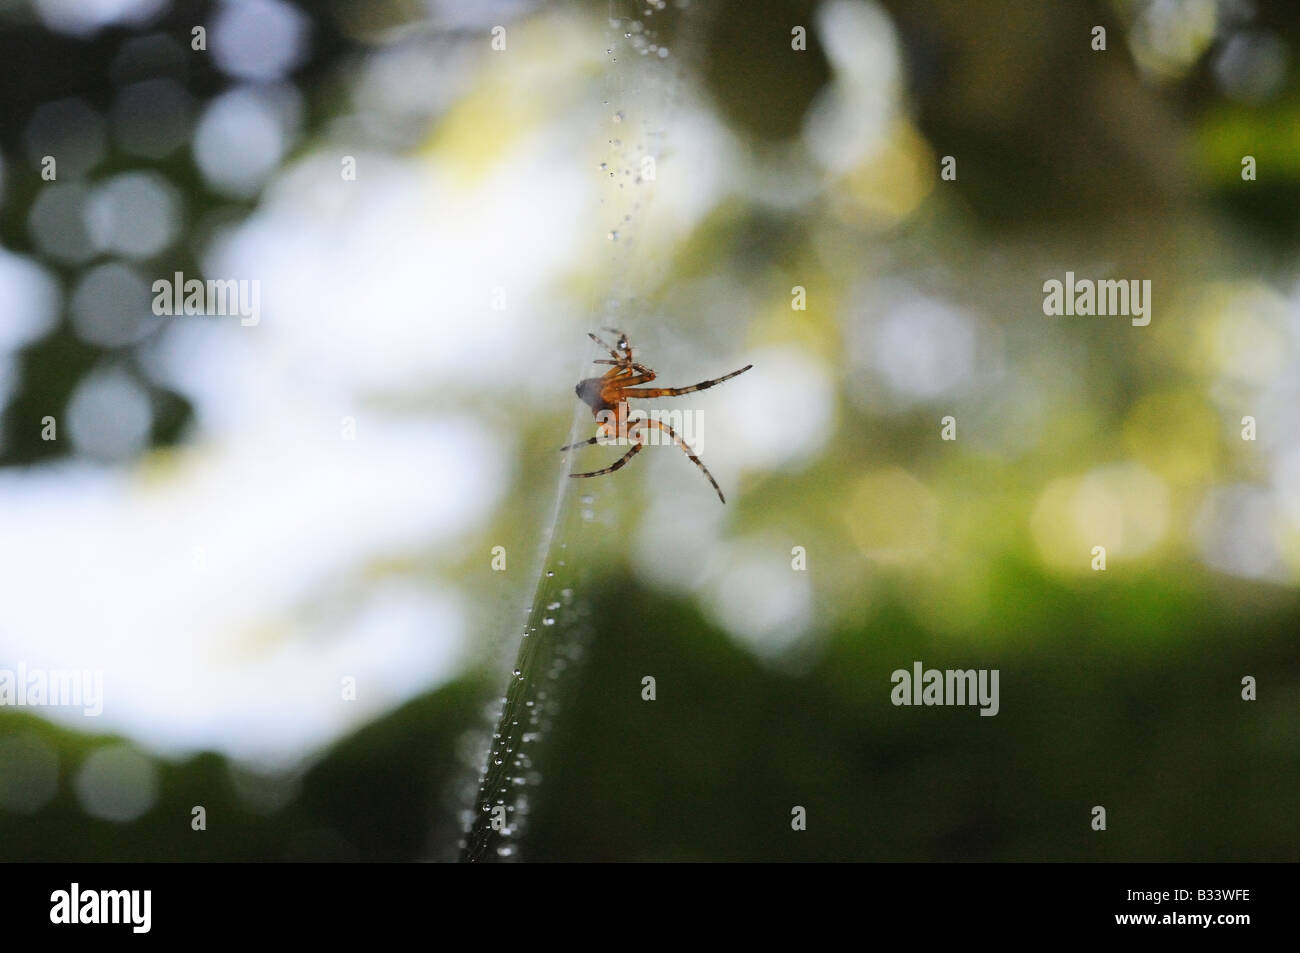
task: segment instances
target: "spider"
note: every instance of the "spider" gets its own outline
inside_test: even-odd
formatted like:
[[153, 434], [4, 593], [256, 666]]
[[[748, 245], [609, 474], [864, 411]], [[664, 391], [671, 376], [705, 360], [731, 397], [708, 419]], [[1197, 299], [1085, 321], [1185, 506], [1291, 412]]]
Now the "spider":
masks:
[[[587, 335], [610, 354], [611, 359], [599, 359], [593, 363], [614, 366], [602, 376], [582, 380], [575, 388], [576, 395], [590, 407], [599, 424], [597, 436], [561, 448], [561, 452], [598, 443], [601, 439], [617, 436], [628, 438], [634, 430], [651, 427], [662, 430], [681, 448], [709, 481], [725, 505], [725, 498], [717, 482], [689, 445], [666, 423], [653, 419], [628, 420], [628, 399], [684, 395], [709, 388], [735, 377], [752, 368], [752, 364], [721, 377], [680, 388], [636, 388], [635, 385], [648, 383], [656, 379], [655, 371], [633, 360], [633, 351], [625, 334], [612, 328], [604, 329], [618, 335], [616, 346], [612, 347], [594, 334]], [[644, 446], [646, 436], [643, 432], [624, 456], [611, 465], [596, 471], [568, 474], [574, 478], [590, 478], [614, 472], [626, 465]]]

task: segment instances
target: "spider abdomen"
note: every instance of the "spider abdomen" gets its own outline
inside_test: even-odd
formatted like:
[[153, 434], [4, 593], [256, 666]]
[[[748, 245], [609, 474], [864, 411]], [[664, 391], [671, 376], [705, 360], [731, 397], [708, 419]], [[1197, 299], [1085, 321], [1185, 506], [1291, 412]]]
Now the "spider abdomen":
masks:
[[614, 405], [605, 399], [603, 392], [604, 381], [600, 378], [590, 378], [582, 380], [576, 387], [575, 391], [579, 399], [591, 408], [593, 414], [598, 414], [602, 411], [614, 410]]

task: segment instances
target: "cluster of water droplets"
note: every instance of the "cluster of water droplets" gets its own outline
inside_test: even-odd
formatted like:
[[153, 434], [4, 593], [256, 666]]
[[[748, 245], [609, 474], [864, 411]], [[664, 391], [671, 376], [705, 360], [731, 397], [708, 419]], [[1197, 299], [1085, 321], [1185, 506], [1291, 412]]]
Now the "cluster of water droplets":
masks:
[[[607, 140], [611, 159], [598, 163], [598, 170], [620, 190], [643, 185], [647, 181], [642, 172], [642, 159], [648, 154], [646, 140], [656, 137], [656, 132], [649, 128], [644, 116], [636, 117], [636, 111], [617, 106], [608, 113], [610, 124], [615, 127], [631, 126], [626, 136], [632, 144], [625, 145], [624, 135], [617, 127]], [[611, 65], [617, 63], [620, 48], [629, 48], [640, 55], [666, 59], [670, 54], [669, 46], [660, 43], [658, 31], [653, 27], [655, 13], [668, 9], [668, 0], [647, 0], [634, 15], [625, 17], [610, 16], [608, 24], [611, 35], [617, 38], [605, 51]], [[642, 207], [639, 200], [632, 203], [631, 210], [623, 212], [614, 225], [605, 232], [608, 241], [620, 241], [622, 228], [633, 220], [633, 213]], [[676, 6], [685, 7], [683, 0], [676, 0]], [[603, 104], [608, 107], [612, 104], [607, 99]]]
[[462, 814], [462, 821], [466, 834], [460, 845], [463, 858], [470, 861], [518, 859], [518, 841], [526, 826], [533, 802], [529, 795], [542, 781], [538, 752], [553, 723], [557, 708], [557, 690], [561, 677], [582, 656], [589, 631], [589, 608], [575, 596], [588, 573], [569, 565], [567, 535], [583, 531], [585, 521], [573, 520], [571, 506], [566, 505], [533, 603], [527, 612], [516, 658], [504, 696], [499, 696], [486, 713], [494, 727], [477, 764], [480, 769], [473, 809]]

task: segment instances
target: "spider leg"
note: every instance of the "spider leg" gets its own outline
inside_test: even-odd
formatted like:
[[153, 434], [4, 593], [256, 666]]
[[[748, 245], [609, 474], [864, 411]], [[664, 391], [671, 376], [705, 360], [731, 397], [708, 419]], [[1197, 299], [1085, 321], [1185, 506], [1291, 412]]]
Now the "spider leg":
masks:
[[608, 467], [595, 471], [583, 473], [570, 473], [569, 476], [573, 478], [585, 478], [594, 477], [610, 473], [618, 470], [624, 466], [637, 453], [642, 449], [643, 444], [639, 442], [634, 444], [625, 455], [613, 464]]
[[598, 443], [600, 438], [598, 435], [583, 441], [577, 442], [560, 448], [560, 452], [563, 452], [580, 447], [591, 445]]
[[[605, 328], [603, 330], [611, 331], [619, 336], [613, 348], [603, 340], [588, 331], [588, 336], [607, 351], [615, 360], [616, 364], [631, 364], [633, 355], [633, 350], [625, 334], [615, 329]], [[603, 360], [597, 363], [605, 363]]]
[[684, 388], [650, 388], [628, 392], [628, 396], [645, 398], [682, 395], [710, 388], [735, 377], [752, 368], [753, 365], [747, 365], [742, 368], [719, 378], [705, 381]]
[[596, 364], [607, 365], [612, 365], [619, 367], [630, 368], [644, 374], [649, 374], [654, 375], [652, 371], [644, 365], [636, 362], [616, 361], [604, 359], [599, 359], [592, 362]]
[[628, 362], [612, 347], [593, 333], [588, 332], [588, 337], [608, 352], [616, 360], [612, 363], [620, 364], [624, 364]]
[[653, 426], [668, 434], [677, 445], [681, 447], [688, 457], [702, 472], [712, 485], [720, 498], [721, 502], [725, 504], [725, 498], [717, 482], [703, 463], [688, 444], [667, 424], [657, 419], [647, 419], [642, 421], [637, 421], [633, 426], [637, 427], [644, 426]]
[[[641, 392], [629, 389], [635, 385], [647, 383], [656, 379], [656, 374], [648, 368], [642, 368], [643, 373], [611, 379], [611, 385], [619, 391], [617, 397], [613, 402], [618, 402], [626, 399], [623, 395], [625, 392], [634, 396], [640, 396]], [[637, 366], [633, 365], [627, 368], [629, 373]]]
[[602, 330], [607, 331], [613, 334], [617, 335], [616, 344], [616, 349], [625, 353], [630, 360], [632, 353], [632, 348], [625, 333], [617, 329], [603, 326]]

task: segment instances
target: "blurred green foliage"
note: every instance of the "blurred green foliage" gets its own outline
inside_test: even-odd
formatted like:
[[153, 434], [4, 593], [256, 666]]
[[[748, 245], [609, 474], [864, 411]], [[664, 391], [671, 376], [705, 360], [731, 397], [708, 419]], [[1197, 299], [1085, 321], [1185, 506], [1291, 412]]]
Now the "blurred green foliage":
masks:
[[[1300, 784], [1300, 665], [1293, 648], [1300, 612], [1293, 603], [1251, 621], [1250, 631], [1198, 582], [1072, 591], [1021, 567], [1002, 567], [1004, 618], [1019, 625], [1020, 650], [1001, 653], [1002, 711], [982, 719], [974, 708], [896, 708], [889, 703], [889, 671], [941, 656], [946, 667], [982, 666], [988, 657], [973, 648], [964, 655], [916, 626], [904, 604], [887, 606], [868, 626], [837, 629], [824, 656], [808, 672], [794, 676], [765, 670], [684, 602], [665, 599], [621, 575], [605, 580], [591, 602], [599, 627], [584, 663], [564, 677], [564, 704], [537, 766], [543, 772], [525, 846], [531, 860], [1294, 861], [1300, 858], [1300, 819], [1293, 807]], [[237, 792], [224, 759], [209, 755], [163, 766], [159, 804], [135, 823], [117, 824], [85, 818], [70, 788], [70, 768], [101, 739], [64, 732], [25, 716], [5, 715], [6, 727], [33, 729], [59, 750], [65, 765], [59, 795], [35, 816], [0, 813], [0, 842], [7, 860], [450, 860], [459, 834], [445, 795], [457, 782], [456, 738], [481, 725], [478, 707], [485, 685], [473, 680], [451, 685], [403, 707], [334, 746], [297, 780], [299, 794], [279, 810], [259, 814]], [[1257, 703], [1239, 698], [1240, 675], [1265, 672]], [[1107, 807], [1108, 831], [1099, 835], [1088, 827], [1095, 803]], [[658, 700], [643, 702], [639, 688], [646, 672], [658, 678]], [[789, 811], [797, 804], [808, 809], [808, 830], [792, 832]], [[190, 809], [207, 807], [208, 833], [190, 831]]]

